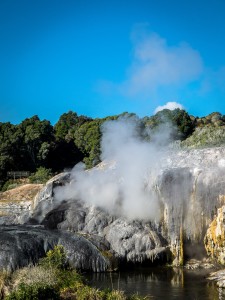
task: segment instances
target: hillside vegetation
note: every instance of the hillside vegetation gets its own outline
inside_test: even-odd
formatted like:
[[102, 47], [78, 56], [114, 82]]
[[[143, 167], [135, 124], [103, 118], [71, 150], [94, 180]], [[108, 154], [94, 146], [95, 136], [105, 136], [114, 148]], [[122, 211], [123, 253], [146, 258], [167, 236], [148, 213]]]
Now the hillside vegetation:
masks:
[[101, 127], [104, 122], [110, 120], [115, 120], [119, 118], [134, 118], [138, 124], [138, 133], [142, 139], [151, 139], [151, 134], [164, 125], [171, 129], [169, 142], [178, 141], [180, 146], [185, 148], [219, 146], [225, 144], [225, 116], [217, 112], [211, 114], [202, 118], [191, 116], [184, 110], [176, 109], [172, 111], [164, 110], [159, 112], [153, 116], [147, 116], [143, 118], [138, 118], [135, 114], [125, 113], [100, 119], [94, 119], [84, 116], [79, 116], [74, 112], [70, 111], [62, 115], [53, 127], [48, 120], [40, 120], [37, 115], [26, 119], [19, 124], [15, 125], [8, 123], [0, 123], [0, 183], [2, 188], [8, 179], [7, 172], [12, 171], [30, 171], [32, 174], [38, 170], [39, 174], [32, 177], [30, 182], [35, 182], [40, 183], [45, 180], [38, 180], [39, 176], [49, 178], [52, 172], [60, 172], [67, 168], [71, 168], [77, 163], [81, 161], [85, 162], [87, 168], [91, 168], [101, 161], [101, 152], [100, 148], [101, 134]]

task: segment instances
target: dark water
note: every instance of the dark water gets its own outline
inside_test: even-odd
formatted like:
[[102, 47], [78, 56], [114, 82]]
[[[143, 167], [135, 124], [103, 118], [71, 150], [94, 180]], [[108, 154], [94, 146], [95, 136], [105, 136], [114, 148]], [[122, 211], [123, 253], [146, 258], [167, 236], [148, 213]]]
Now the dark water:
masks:
[[125, 291], [126, 294], [130, 294], [137, 293], [143, 296], [152, 296], [152, 299], [168, 300], [173, 299], [208, 300], [220, 300], [225, 299], [225, 290], [217, 288], [214, 282], [206, 280], [207, 273], [202, 271], [194, 271], [184, 270], [180, 268], [175, 269], [161, 268], [156, 268], [152, 269], [149, 269], [127, 272], [114, 273], [86, 274], [89, 285], [102, 289], [109, 288], [119, 289]]

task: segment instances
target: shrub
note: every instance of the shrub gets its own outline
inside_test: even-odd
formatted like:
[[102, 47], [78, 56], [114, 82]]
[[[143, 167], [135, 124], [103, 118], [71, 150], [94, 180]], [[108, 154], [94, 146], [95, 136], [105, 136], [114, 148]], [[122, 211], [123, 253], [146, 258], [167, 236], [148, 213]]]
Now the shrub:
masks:
[[111, 292], [107, 294], [106, 299], [107, 300], [126, 300], [127, 298], [122, 291], [116, 290], [112, 290]]
[[65, 269], [67, 265], [67, 261], [66, 256], [64, 249], [62, 245], [56, 245], [53, 250], [49, 250], [44, 258], [40, 259], [39, 264], [44, 267], [48, 268], [51, 267], [59, 269]]
[[80, 286], [81, 283], [82, 285], [82, 276], [79, 274], [78, 274], [76, 270], [59, 270], [57, 276], [58, 279], [57, 286], [59, 289], [68, 288], [72, 288]]
[[12, 179], [11, 179], [7, 181], [6, 181], [2, 187], [1, 191], [3, 192], [14, 188], [18, 186], [19, 184], [20, 183], [16, 182]]
[[49, 300], [56, 300], [60, 299], [59, 292], [60, 291], [56, 290], [54, 286], [38, 283], [30, 285], [26, 284], [22, 283], [24, 284], [20, 284], [17, 290], [13, 292], [4, 299], [9, 300], [44, 300], [42, 299]]
[[35, 266], [29, 266], [15, 271], [12, 275], [11, 281], [11, 285], [13, 289], [17, 289], [17, 288], [21, 283], [25, 283], [30, 285], [37, 284], [44, 284], [51, 285], [51, 286], [56, 284], [58, 280], [58, 272], [56, 269], [52, 268], [45, 268], [42, 266], [37, 265]]
[[[21, 290], [19, 287], [23, 286], [25, 282], [27, 286], [32, 286], [32, 289], [35, 289], [35, 287], [43, 287], [46, 289], [48, 287], [57, 291], [62, 291], [66, 289], [76, 290], [83, 286], [82, 280], [80, 275], [74, 270], [63, 270], [52, 267], [47, 268], [39, 265], [36, 266], [26, 267], [22, 269], [15, 271], [12, 277], [11, 283], [10, 285], [12, 290]], [[21, 294], [21, 291], [17, 293]], [[29, 288], [26, 288], [26, 292], [27, 290]]]
[[49, 169], [47, 169], [43, 167], [39, 167], [36, 172], [35, 174], [30, 176], [29, 179], [31, 183], [46, 183], [52, 176], [51, 170]]
[[193, 148], [198, 148], [211, 147], [220, 146], [225, 144], [225, 126], [217, 127], [210, 125], [211, 126], [200, 127], [196, 128], [196, 129], [192, 135], [184, 141], [180, 142], [182, 147]]
[[[38, 265], [26, 267], [21, 269], [14, 272], [11, 279], [11, 289], [16, 291], [9, 295], [10, 299], [38, 299], [39, 295], [45, 295], [42, 293], [46, 293], [45, 298], [40, 298], [41, 299], [57, 299], [60, 290], [69, 287], [73, 288], [81, 283], [81, 276], [74, 270], [69, 270], [66, 261], [66, 257], [63, 246], [57, 244], [54, 249], [47, 252], [46, 257], [41, 259]], [[33, 298], [26, 298], [30, 292]], [[55, 294], [50, 292], [54, 289]], [[46, 298], [49, 295], [50, 298]]]
[[84, 285], [82, 288], [78, 289], [75, 295], [76, 295], [76, 298], [74, 299], [85, 300], [102, 300], [104, 296], [104, 292], [101, 291], [97, 289], [89, 287], [89, 286]]
[[60, 296], [62, 300], [70, 300], [74, 299], [81, 300], [146, 300], [151, 298], [149, 297], [142, 297], [137, 295], [137, 294], [129, 296], [126, 296], [123, 291], [117, 290], [104, 290], [102, 291], [85, 285], [81, 283], [81, 284], [73, 288], [66, 288], [62, 290]]

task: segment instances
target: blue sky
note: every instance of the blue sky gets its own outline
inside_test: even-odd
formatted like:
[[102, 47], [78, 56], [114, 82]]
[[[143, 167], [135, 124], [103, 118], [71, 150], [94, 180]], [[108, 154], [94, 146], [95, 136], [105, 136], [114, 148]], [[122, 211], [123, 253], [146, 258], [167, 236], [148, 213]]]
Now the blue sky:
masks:
[[156, 108], [170, 102], [180, 103], [191, 115], [203, 116], [217, 110], [225, 115], [225, 0], [206, 1], [148, 0], [129, 1], [79, 0], [0, 0], [0, 122], [10, 121], [15, 124], [36, 114], [42, 119], [49, 119], [53, 125], [62, 113], [72, 110], [78, 113], [92, 117], [102, 117], [121, 113], [126, 111], [136, 113], [140, 116], [152, 115]]

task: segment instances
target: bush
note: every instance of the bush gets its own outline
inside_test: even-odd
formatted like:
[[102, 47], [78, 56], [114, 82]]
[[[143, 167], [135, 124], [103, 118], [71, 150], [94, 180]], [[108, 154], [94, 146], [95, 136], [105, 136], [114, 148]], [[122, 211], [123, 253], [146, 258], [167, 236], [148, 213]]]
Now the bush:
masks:
[[[33, 290], [36, 287], [44, 287], [45, 289], [48, 287], [57, 291], [62, 291], [66, 289], [76, 290], [83, 286], [82, 280], [80, 275], [74, 270], [63, 270], [52, 267], [52, 266], [48, 268], [38, 265], [34, 266], [26, 267], [22, 269], [18, 270], [13, 273], [10, 286], [13, 291], [17, 291], [21, 285], [23, 286], [25, 282], [27, 286], [32, 286]], [[27, 292], [27, 287], [26, 290]], [[22, 292], [17, 292], [20, 293]]]
[[74, 299], [81, 300], [143, 300], [152, 299], [149, 297], [142, 297], [136, 294], [130, 296], [126, 296], [123, 291], [117, 290], [102, 290], [102, 291], [95, 288], [90, 287], [81, 283], [73, 288], [66, 288], [62, 290], [60, 296], [62, 300], [70, 300]]
[[62, 245], [56, 245], [53, 250], [49, 250], [44, 258], [40, 259], [39, 264], [44, 267], [49, 268], [51, 267], [59, 269], [65, 269], [67, 265], [67, 261], [66, 256], [64, 249]]
[[20, 284], [17, 290], [13, 292], [4, 299], [9, 300], [44, 300], [42, 299], [49, 300], [56, 300], [60, 299], [59, 292], [60, 291], [56, 290], [54, 286], [50, 286], [45, 284], [40, 284], [40, 283], [29, 285], [22, 283], [24, 284]]
[[[73, 288], [81, 283], [81, 276], [74, 270], [69, 270], [66, 261], [66, 257], [64, 249], [62, 245], [56, 245], [53, 250], [48, 251], [45, 258], [40, 259], [39, 264], [35, 266], [30, 266], [20, 269], [16, 271], [12, 274], [11, 282], [10, 286], [13, 291], [6, 299], [59, 299], [60, 290], [69, 287]], [[31, 296], [28, 297], [29, 293]]]
[[82, 279], [83, 279], [81, 275], [76, 272], [78, 271], [74, 270], [60, 270], [57, 275], [58, 275], [58, 280], [57, 287], [60, 289], [69, 288], [73, 288], [81, 285], [82, 283]]
[[210, 125], [209, 126], [199, 127], [197, 128], [191, 136], [184, 141], [181, 142], [181, 146], [185, 148], [185, 147], [190, 148], [199, 148], [210, 147], [221, 146], [225, 144], [225, 126], [217, 127]]
[[52, 174], [50, 169], [47, 169], [43, 167], [39, 167], [34, 175], [30, 176], [29, 179], [31, 183], [46, 183], [52, 176]]
[[11, 277], [11, 286], [13, 290], [17, 288], [21, 283], [25, 283], [30, 285], [37, 284], [46, 284], [51, 286], [55, 285], [58, 281], [58, 270], [53, 268], [48, 268], [48, 269], [38, 265], [34, 266], [30, 266], [19, 269], [14, 272]]
[[17, 181], [16, 183], [13, 179], [9, 179], [11, 180], [6, 181], [3, 186], [1, 190], [3, 192], [14, 188], [18, 186], [19, 185], [20, 185]]

